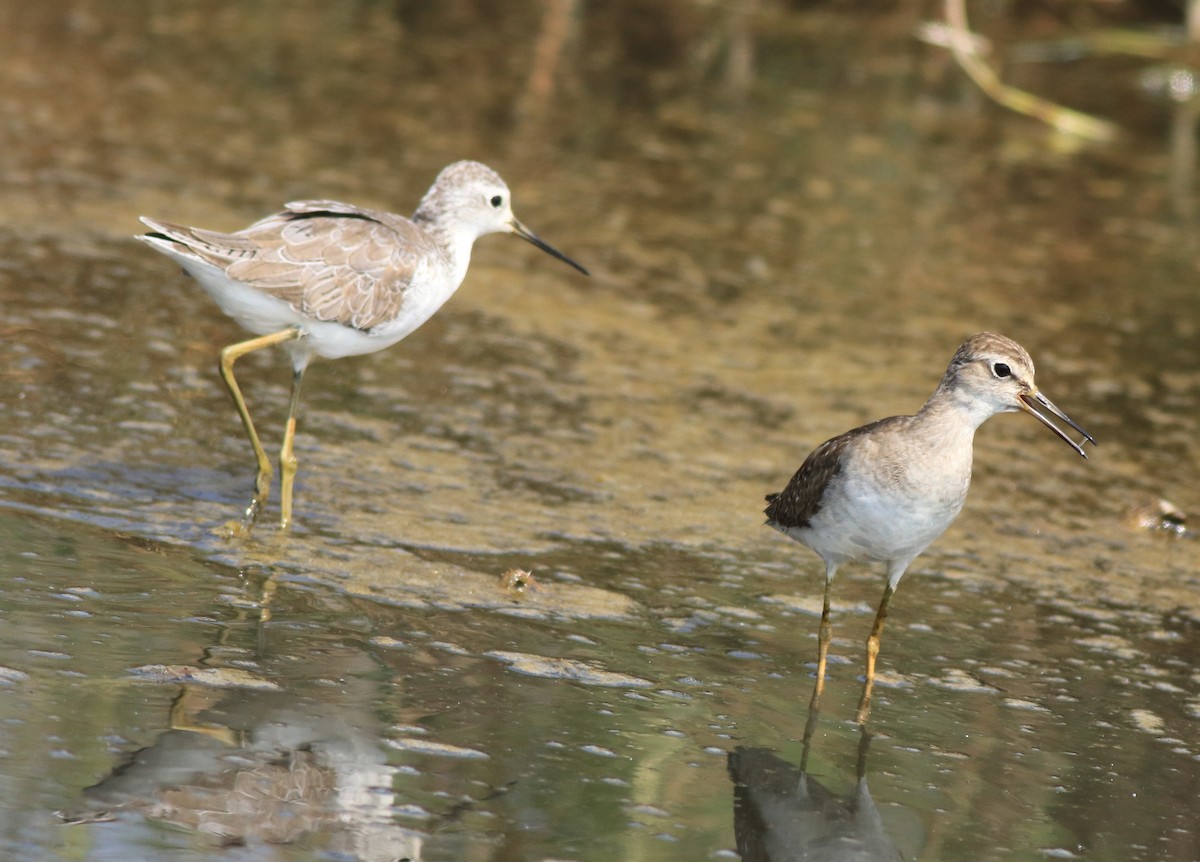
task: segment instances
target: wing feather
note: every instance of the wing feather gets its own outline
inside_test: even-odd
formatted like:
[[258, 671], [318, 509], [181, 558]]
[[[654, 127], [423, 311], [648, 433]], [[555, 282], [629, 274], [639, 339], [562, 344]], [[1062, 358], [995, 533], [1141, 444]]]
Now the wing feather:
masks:
[[768, 506], [765, 511], [769, 523], [786, 528], [803, 528], [809, 526], [813, 517], [820, 511], [825, 491], [840, 472], [846, 449], [863, 435], [882, 426], [905, 420], [910, 417], [891, 417], [861, 426], [831, 439], [817, 447], [805, 460], [782, 491], [767, 495]]
[[155, 222], [151, 226], [207, 263], [224, 270], [228, 277], [284, 300], [303, 313], [317, 319], [368, 330], [397, 316], [420, 266], [441, 266], [446, 253], [426, 232], [402, 216], [329, 201], [302, 201], [287, 204], [285, 210], [267, 217], [238, 232], [232, 234]]

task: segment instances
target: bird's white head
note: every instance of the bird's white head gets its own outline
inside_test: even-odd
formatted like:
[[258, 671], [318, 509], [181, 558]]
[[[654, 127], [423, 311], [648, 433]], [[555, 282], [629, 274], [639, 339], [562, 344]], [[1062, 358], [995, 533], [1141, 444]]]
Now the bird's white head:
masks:
[[500, 232], [513, 233], [587, 275], [587, 270], [539, 238], [516, 218], [512, 211], [510, 190], [502, 178], [492, 169], [476, 161], [458, 161], [444, 168], [422, 200], [413, 218], [416, 222], [429, 224], [448, 234], [466, 235], [470, 242], [487, 234]]
[[509, 189], [501, 177], [494, 171], [481, 163], [472, 161], [458, 161], [444, 168], [422, 199], [414, 217], [414, 221], [426, 221], [441, 226], [468, 229], [477, 237], [496, 232], [508, 232], [513, 219]]
[[1002, 412], [1023, 411], [1035, 417], [1086, 458], [1082, 445], [1065, 433], [1047, 416], [1047, 412], [1060, 419], [1094, 445], [1097, 441], [1038, 391], [1034, 380], [1035, 370], [1033, 361], [1026, 350], [1014, 341], [1002, 335], [986, 332], [972, 336], [959, 347], [942, 380], [941, 387], [951, 390], [957, 402], [968, 405], [981, 422], [989, 416]]

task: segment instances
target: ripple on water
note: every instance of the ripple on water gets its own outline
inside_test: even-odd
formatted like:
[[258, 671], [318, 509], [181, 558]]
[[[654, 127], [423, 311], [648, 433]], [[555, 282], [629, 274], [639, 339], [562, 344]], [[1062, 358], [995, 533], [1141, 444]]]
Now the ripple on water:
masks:
[[425, 739], [416, 739], [408, 737], [386, 739], [386, 744], [393, 748], [412, 753], [428, 755], [464, 759], [489, 759], [489, 755], [484, 752], [478, 750]]
[[236, 688], [266, 690], [280, 690], [279, 685], [249, 672], [235, 668], [199, 668], [188, 665], [147, 665], [130, 669], [131, 674], [145, 680], [167, 683], [185, 683], [220, 688]]
[[654, 686], [651, 681], [631, 675], [599, 669], [591, 665], [572, 659], [552, 658], [525, 653], [505, 651], [490, 651], [483, 655], [506, 663], [512, 671], [526, 675], [546, 678], [571, 680], [588, 685], [621, 688], [648, 688]]
[[1156, 736], [1163, 733], [1165, 726], [1164, 720], [1158, 714], [1146, 709], [1131, 709], [1129, 715], [1133, 725], [1138, 729]]
[[998, 693], [998, 689], [988, 685], [965, 671], [955, 668], [947, 668], [940, 678], [932, 678], [928, 679], [929, 684], [943, 689], [960, 692], [987, 693], [991, 694]]
[[29, 680], [29, 674], [11, 667], [0, 666], [0, 685], [12, 685]]

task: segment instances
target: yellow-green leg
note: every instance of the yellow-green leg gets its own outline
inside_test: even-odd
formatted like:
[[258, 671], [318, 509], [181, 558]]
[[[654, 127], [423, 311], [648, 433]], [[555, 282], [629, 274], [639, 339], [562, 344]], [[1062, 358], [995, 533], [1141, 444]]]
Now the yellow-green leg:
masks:
[[876, 661], [880, 647], [880, 640], [888, 612], [888, 606], [894, 591], [890, 581], [886, 587], [878, 609], [872, 629], [866, 643], [866, 678], [856, 720], [859, 725], [865, 725], [870, 711], [870, 704], [875, 676]]
[[292, 390], [280, 457], [281, 489], [281, 529], [288, 529], [292, 519], [292, 502], [294, 478], [297, 471], [298, 462], [294, 454], [294, 440], [300, 392], [304, 368], [302, 367], [294, 371]]
[[831, 580], [827, 578], [824, 593], [822, 614], [818, 636], [818, 659], [816, 679], [810, 703], [810, 711], [818, 711], [824, 687], [828, 653], [831, 639], [830, 603], [829, 592]]
[[230, 529], [234, 535], [244, 535], [250, 532], [260, 512], [265, 506], [268, 499], [273, 470], [255, 428], [241, 391], [233, 372], [234, 363], [243, 356], [261, 349], [290, 341], [300, 337], [303, 333], [294, 327], [228, 346], [222, 350], [220, 358], [220, 373], [234, 401], [235, 405], [254, 450], [257, 466], [254, 495], [240, 522], [231, 522]]

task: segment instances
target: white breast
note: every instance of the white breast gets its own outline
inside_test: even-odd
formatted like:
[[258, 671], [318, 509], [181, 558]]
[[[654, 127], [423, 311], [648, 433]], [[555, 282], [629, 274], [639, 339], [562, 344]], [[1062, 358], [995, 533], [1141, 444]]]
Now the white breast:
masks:
[[962, 509], [971, 475], [971, 448], [969, 439], [964, 446], [949, 446], [918, 459], [907, 457], [880, 460], [870, 446], [847, 451], [847, 463], [826, 489], [821, 507], [808, 526], [788, 533], [828, 560], [839, 562], [866, 561], [894, 562], [912, 560], [947, 529]]
[[196, 280], [217, 303], [223, 312], [254, 334], [265, 335], [293, 326], [305, 331], [307, 338], [293, 346], [292, 350], [298, 364], [304, 365], [313, 355], [333, 359], [376, 352], [400, 341], [428, 320], [456, 290], [463, 278], [453, 281], [449, 278], [425, 279], [418, 275], [396, 317], [366, 331], [335, 322], [314, 320], [297, 310], [288, 302], [229, 278], [223, 270], [188, 255], [171, 254]]

